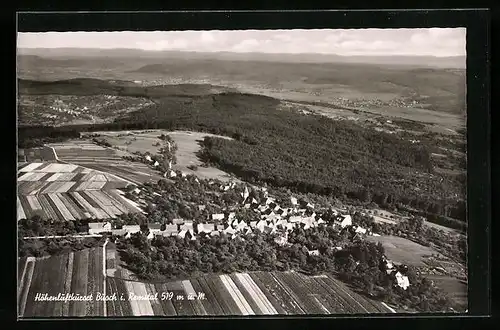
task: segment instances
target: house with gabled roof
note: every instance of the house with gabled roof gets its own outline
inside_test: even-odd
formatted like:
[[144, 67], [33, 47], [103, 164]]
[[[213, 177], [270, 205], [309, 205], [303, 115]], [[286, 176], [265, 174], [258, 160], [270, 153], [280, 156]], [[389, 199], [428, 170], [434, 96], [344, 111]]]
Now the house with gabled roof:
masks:
[[219, 223], [216, 227], [217, 230], [219, 231], [223, 231], [224, 229], [224, 225], [220, 224]]
[[244, 204], [244, 208], [246, 209], [250, 209], [251, 205], [252, 204], [246, 203], [248, 204]]
[[298, 201], [297, 198], [293, 197], [290, 197], [291, 204], [294, 205], [298, 205]]
[[320, 255], [319, 250], [310, 250], [309, 252], [308, 250], [308, 255], [313, 256], [318, 256]]
[[123, 225], [122, 229], [123, 229], [132, 234], [135, 233], [139, 232], [141, 231], [140, 226], [141, 225]]
[[180, 225], [184, 224], [185, 220], [180, 218], [176, 218], [178, 219], [173, 219], [172, 222], [173, 224]]
[[257, 222], [258, 221], [250, 221], [250, 227], [252, 228], [256, 228]]
[[212, 220], [223, 220], [224, 218], [224, 214], [212, 214]]
[[105, 232], [109, 232], [111, 229], [111, 223], [109, 222], [91, 222], [93, 223], [88, 223], [89, 230], [89, 234], [97, 234]]
[[184, 224], [180, 226], [180, 229], [182, 230], [186, 229], [184, 230], [193, 230], [193, 223], [191, 222], [185, 222]]
[[262, 232], [267, 225], [267, 222], [263, 220], [261, 220], [256, 224], [256, 228], [260, 230]]
[[245, 221], [241, 220], [237, 225], [237, 227], [235, 227], [239, 230], [242, 230], [248, 227], [247, 223]]
[[126, 236], [127, 234], [129, 235], [131, 234], [126, 231], [127, 230], [121, 229], [112, 229], [111, 232], [112, 235], [117, 236]]
[[184, 229], [182, 229], [178, 234], [179, 237], [184, 239], [186, 235], [188, 232], [188, 230]]
[[220, 236], [220, 232], [218, 231], [212, 231], [210, 234], [210, 236], [215, 237], [216, 236]]
[[200, 235], [200, 233], [204, 233], [208, 234], [215, 230], [215, 225], [213, 224], [203, 223], [201, 223], [197, 225], [197, 231]]
[[236, 232], [236, 231], [233, 227], [227, 226], [229, 227], [226, 227], [223, 231], [225, 234], [230, 235], [235, 234]]
[[162, 227], [162, 225], [160, 224], [148, 224], [149, 233], [150, 232], [154, 233], [156, 232], [160, 232]]

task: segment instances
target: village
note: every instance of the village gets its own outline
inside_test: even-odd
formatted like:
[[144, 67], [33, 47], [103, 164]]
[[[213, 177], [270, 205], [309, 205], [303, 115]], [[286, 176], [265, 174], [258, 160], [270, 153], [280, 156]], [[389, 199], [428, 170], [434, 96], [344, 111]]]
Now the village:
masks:
[[[341, 232], [347, 232], [350, 241], [360, 240], [367, 236], [380, 236], [380, 235], [353, 223], [351, 215], [332, 208], [325, 210], [316, 210], [313, 204], [304, 200], [291, 196], [289, 201], [292, 207], [281, 207], [276, 199], [268, 194], [267, 188], [263, 187], [259, 188], [264, 198], [261, 202], [251, 197], [247, 184], [240, 194], [241, 200], [239, 205], [223, 212], [211, 214], [208, 218], [191, 220], [178, 218], [167, 224], [151, 223], [142, 226], [138, 224], [132, 225], [124, 225], [114, 229], [111, 222], [90, 222], [88, 234], [93, 235], [111, 234], [117, 240], [121, 238], [127, 239], [136, 233], [144, 233], [149, 241], [158, 236], [195, 240], [199, 237], [216, 236], [223, 234], [230, 239], [234, 239], [257, 232], [273, 236], [275, 244], [282, 245], [291, 245], [288, 241], [288, 233], [298, 228], [305, 230], [322, 226], [330, 226]], [[394, 276], [398, 285], [405, 290], [410, 286], [408, 277], [404, 275], [405, 266], [391, 261], [385, 258], [387, 273]], [[245, 221], [237, 217], [238, 208], [253, 211], [260, 220]], [[170, 169], [163, 175], [171, 179], [188, 180], [188, 174]], [[226, 192], [237, 187], [237, 183], [229, 182], [216, 188], [222, 192]], [[137, 186], [131, 193], [144, 196], [145, 191]], [[309, 256], [320, 256], [319, 250], [307, 250]], [[154, 166], [157, 166], [157, 161], [146, 155], [146, 161], [155, 162]], [[206, 205], [198, 205], [199, 210], [204, 210]], [[335, 250], [342, 250], [343, 246], [335, 246]], [[328, 212], [329, 216], [322, 218], [322, 214]], [[216, 185], [216, 182], [210, 181], [209, 185]], [[199, 183], [199, 179], [195, 178], [195, 182]]]

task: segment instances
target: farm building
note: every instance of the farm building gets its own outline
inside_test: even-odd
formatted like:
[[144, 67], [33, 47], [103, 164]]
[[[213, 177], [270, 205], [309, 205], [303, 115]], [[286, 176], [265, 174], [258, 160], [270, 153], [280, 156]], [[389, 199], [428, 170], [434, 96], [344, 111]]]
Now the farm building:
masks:
[[356, 233], [365, 234], [367, 233], [367, 229], [360, 227], [362, 226], [357, 226], [355, 232]]
[[148, 227], [150, 233], [160, 232], [161, 230], [162, 225], [160, 224], [149, 224]]
[[173, 219], [172, 222], [173, 224], [180, 225], [184, 224], [185, 220], [184, 219], [176, 218], [178, 219]]
[[136, 233], [141, 231], [140, 226], [138, 225], [123, 225], [122, 229], [123, 229], [132, 234], [132, 233]]
[[395, 276], [397, 281], [397, 285], [403, 289], [404, 290], [406, 290], [409, 286], [410, 284], [407, 276], [402, 275], [400, 272], [397, 272]]
[[340, 221], [339, 225], [343, 228], [347, 227], [352, 225], [352, 219], [350, 215], [344, 215], [342, 220]]
[[295, 205], [299, 205], [298, 204], [297, 198], [293, 197], [290, 198], [291, 204], [295, 206]]
[[320, 252], [319, 254], [319, 250], [310, 250], [312, 251], [308, 251], [308, 255], [315, 256], [319, 256]]
[[98, 223], [90, 223], [88, 224], [89, 228], [89, 234], [97, 234], [110, 231], [111, 229], [111, 223], [107, 222], [102, 222]]
[[224, 218], [224, 214], [212, 214], [212, 220], [223, 220]]

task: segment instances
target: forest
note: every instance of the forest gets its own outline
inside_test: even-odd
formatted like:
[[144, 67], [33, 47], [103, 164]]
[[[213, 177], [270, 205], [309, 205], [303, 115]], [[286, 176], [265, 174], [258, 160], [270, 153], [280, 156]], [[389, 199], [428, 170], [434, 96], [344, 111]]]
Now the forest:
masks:
[[[273, 186], [286, 187], [298, 192], [308, 192], [336, 197], [346, 202], [355, 200], [367, 203], [373, 202], [384, 208], [399, 208], [424, 214], [438, 223], [460, 229], [466, 220], [465, 207], [465, 175], [448, 174], [434, 171], [436, 163], [430, 155], [439, 137], [437, 133], [430, 133], [418, 144], [413, 144], [395, 135], [376, 131], [353, 122], [338, 121], [315, 115], [302, 115], [295, 111], [277, 110], [279, 100], [266, 96], [236, 93], [225, 93], [210, 95], [201, 94], [179, 97], [168, 87], [165, 92], [158, 86], [153, 89], [136, 89], [133, 94], [154, 99], [155, 103], [114, 122], [105, 124], [50, 128], [20, 128], [19, 137], [20, 145], [51, 139], [73, 137], [79, 132], [105, 130], [121, 130], [140, 129], [193, 130], [234, 137], [233, 141], [214, 138], [205, 138], [203, 151], [200, 155], [203, 159], [250, 182], [267, 183]], [[120, 93], [127, 94], [127, 87], [119, 86]]]

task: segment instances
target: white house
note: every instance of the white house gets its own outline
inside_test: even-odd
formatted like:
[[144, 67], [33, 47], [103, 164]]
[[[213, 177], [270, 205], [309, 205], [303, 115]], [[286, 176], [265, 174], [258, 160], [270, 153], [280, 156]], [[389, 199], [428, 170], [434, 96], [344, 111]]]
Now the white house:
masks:
[[251, 229], [252, 228], [256, 228], [257, 222], [258, 221], [251, 221], [250, 224]]
[[229, 226], [228, 227], [223, 230], [223, 231], [225, 234], [232, 235], [236, 233], [236, 230], [233, 228]]
[[343, 229], [344, 228], [348, 226], [351, 226], [352, 224], [352, 219], [350, 215], [345, 215], [344, 214], [343, 219], [340, 223], [340, 225]]
[[176, 172], [172, 170], [170, 170], [169, 175], [169, 177], [173, 178], [177, 176]]
[[147, 239], [153, 239], [155, 235], [154, 233], [150, 231], [147, 236]]
[[320, 254], [319, 251], [320, 250], [310, 250], [312, 251], [308, 251], [309, 256], [310, 255], [317, 256]]
[[292, 216], [289, 218], [289, 222], [293, 223], [297, 223], [301, 221], [302, 219], [302, 217], [298, 216]]
[[293, 206], [294, 204], [294, 206], [298, 204], [298, 202], [297, 198], [293, 197], [291, 197], [290, 200], [292, 204]]
[[243, 199], [244, 202], [249, 196], [249, 192], [247, 187], [245, 185], [245, 189], [244, 192], [241, 193], [241, 195]]
[[133, 233], [141, 232], [140, 231], [140, 226], [138, 225], [123, 225], [123, 229], [132, 234]]
[[158, 161], [154, 161], [156, 162], [152, 165], [156, 167], [160, 165], [159, 164]]
[[264, 231], [265, 226], [266, 228], [267, 222], [263, 220], [261, 220], [256, 224], [256, 228], [260, 230], [261, 232]]
[[152, 160], [152, 159], [150, 155], [146, 155], [145, 158], [147, 161], [151, 162]]
[[247, 223], [245, 221], [241, 220], [237, 225], [237, 229], [240, 230], [247, 228]]
[[223, 220], [224, 218], [224, 214], [212, 214], [212, 220]]
[[367, 230], [366, 229], [361, 227], [362, 226], [358, 226], [355, 231], [355, 233], [366, 234]]
[[102, 222], [100, 223], [90, 223], [88, 224], [89, 228], [89, 234], [98, 234], [103, 232], [107, 232], [111, 230], [111, 223], [107, 222]]
[[228, 220], [231, 220], [235, 217], [236, 213], [234, 212], [230, 212], [228, 215]]
[[307, 203], [306, 207], [311, 209], [315, 207], [314, 206], [312, 203]]
[[184, 238], [185, 238], [186, 235], [188, 231], [186, 229], [182, 229], [184, 230], [181, 230], [178, 234], [179, 237]]
[[410, 284], [407, 276], [402, 275], [400, 272], [397, 272], [396, 275], [397, 285], [405, 290], [409, 287]]

